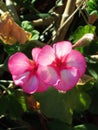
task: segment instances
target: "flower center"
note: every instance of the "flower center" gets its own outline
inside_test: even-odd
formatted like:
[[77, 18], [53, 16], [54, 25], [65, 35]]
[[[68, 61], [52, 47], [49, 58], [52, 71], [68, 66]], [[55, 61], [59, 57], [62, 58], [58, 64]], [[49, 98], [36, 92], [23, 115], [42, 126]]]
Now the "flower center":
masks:
[[60, 69], [60, 70], [65, 68], [66, 66], [66, 65], [62, 58], [61, 59], [57, 58], [56, 58], [55, 62], [55, 66], [59, 69]]
[[32, 60], [30, 60], [30, 64], [31, 66], [30, 70], [31, 70], [33, 74], [35, 74], [38, 68], [38, 65]]

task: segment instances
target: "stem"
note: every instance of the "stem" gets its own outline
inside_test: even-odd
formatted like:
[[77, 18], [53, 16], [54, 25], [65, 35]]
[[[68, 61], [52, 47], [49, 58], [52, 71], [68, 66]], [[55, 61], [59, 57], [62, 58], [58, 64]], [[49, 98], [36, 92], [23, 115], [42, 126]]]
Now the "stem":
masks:
[[66, 25], [77, 12], [80, 8], [82, 5], [84, 1], [85, 0], [83, 0], [76, 10], [71, 14], [68, 18], [62, 25], [58, 30], [59, 31]]
[[73, 17], [83, 4], [85, 0], [83, 0], [79, 6], [77, 7], [75, 11], [74, 12], [75, 6], [75, 4], [76, 0], [70, 1], [72, 0], [68, 0], [66, 5], [67, 7], [66, 6], [63, 14], [65, 16], [69, 15], [68, 19], [67, 17], [64, 18], [62, 17], [59, 28], [58, 29], [56, 34], [52, 36], [54, 37], [51, 39], [54, 39], [53, 42], [61, 41], [64, 40], [65, 34], [66, 36], [67, 30], [68, 30], [71, 23], [73, 19]]
[[[70, 1], [72, 0], [67, 0], [67, 2], [63, 13], [61, 18], [60, 23], [55, 35], [53, 37], [53, 42], [63, 41], [61, 40], [63, 40], [68, 29], [72, 21], [72, 19], [74, 15], [72, 15], [75, 9], [75, 4], [76, 0]], [[64, 25], [65, 21], [70, 17], [70, 21], [69, 21], [65, 24]]]
[[64, 11], [61, 19], [60, 28], [62, 25], [68, 17], [70, 14], [70, 8], [72, 1], [73, 0], [68, 0]]
[[0, 68], [3, 68], [4, 66], [4, 64], [0, 64]]
[[15, 21], [19, 21], [19, 18], [17, 12], [13, 3], [12, 0], [7, 0], [5, 1], [6, 3], [7, 8], [8, 6], [9, 11], [12, 15]]
[[0, 13], [1, 15], [5, 12], [4, 11], [0, 9]]
[[0, 80], [1, 83], [13, 83], [13, 81], [11, 80]]
[[[9, 89], [13, 87], [14, 86], [13, 82], [10, 82], [10, 83], [7, 88], [5, 86], [1, 85], [0, 85], [4, 90], [0, 96], [1, 98], [4, 94], [8, 93], [10, 96], [11, 93]], [[5, 83], [4, 81], [3, 83]], [[9, 83], [8, 81], [7, 83]], [[0, 79], [0, 81], [1, 81], [1, 80]]]

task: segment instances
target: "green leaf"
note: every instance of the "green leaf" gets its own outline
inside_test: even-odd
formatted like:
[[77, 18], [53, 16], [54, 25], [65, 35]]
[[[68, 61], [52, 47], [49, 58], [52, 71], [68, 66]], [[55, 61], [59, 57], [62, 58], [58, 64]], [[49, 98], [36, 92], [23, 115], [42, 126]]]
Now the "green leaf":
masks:
[[16, 52], [21, 50], [21, 45], [17, 43], [13, 44], [15, 45], [4, 45], [4, 51], [9, 55], [11, 55]]
[[93, 33], [94, 35], [96, 27], [91, 25], [86, 25], [84, 26], [80, 26], [75, 30], [77, 31], [73, 32], [73, 35], [72, 33], [69, 39], [70, 40], [72, 40], [74, 44], [75, 43], [85, 34], [89, 33]]
[[5, 95], [4, 94], [1, 98], [0, 96], [0, 104], [3, 104], [1, 105], [0, 106], [0, 115], [4, 115], [7, 116], [5, 115], [10, 116], [16, 118], [20, 118], [22, 113], [25, 111], [26, 111], [26, 107], [25, 100], [23, 96], [23, 95], [18, 92], [18, 94], [16, 93], [11, 92], [11, 94], [7, 95], [9, 94]]
[[33, 3], [37, 0], [32, 0], [31, 4], [32, 3]]
[[95, 12], [98, 12], [98, 3], [97, 5], [98, 1], [98, 0], [90, 0], [88, 1], [87, 2], [87, 8], [86, 8], [89, 14], [92, 15], [90, 14], [94, 14], [98, 15], [98, 13]]
[[22, 28], [27, 31], [31, 33], [32, 35], [32, 36], [30, 40], [30, 41], [34, 40], [38, 40], [39, 38], [39, 32], [36, 30], [34, 30], [34, 27], [32, 23], [28, 21], [23, 21], [21, 24]]
[[72, 123], [72, 117], [74, 109], [76, 111], [80, 111], [78, 112], [86, 110], [89, 106], [91, 102], [91, 100], [88, 94], [82, 91], [79, 91], [79, 89], [75, 88], [70, 91], [66, 93], [62, 93], [57, 91], [53, 89], [49, 89], [49, 90], [43, 93], [41, 93], [35, 94], [35, 98], [40, 102], [41, 106], [41, 110], [46, 116], [51, 118], [58, 119], [67, 123], [70, 124]]
[[21, 24], [22, 28], [27, 31], [31, 32], [34, 28], [34, 27], [31, 22], [27, 21], [23, 21]]
[[89, 14], [91, 15], [95, 14], [97, 16], [98, 15], [98, 11], [96, 10], [93, 11]]
[[41, 18], [45, 18], [50, 16], [50, 13], [37, 13], [37, 17], [38, 16]]
[[21, 91], [15, 91], [14, 95], [17, 99], [19, 103], [20, 103], [23, 110], [23, 111], [27, 111], [27, 107], [25, 99], [25, 96], [23, 92]]
[[64, 122], [71, 123], [72, 121], [72, 114], [71, 109], [68, 103], [69, 102], [65, 100], [67, 99], [64, 99], [65, 94], [62, 94], [57, 91], [53, 89], [50, 89], [44, 93], [39, 93], [35, 95], [35, 98], [40, 102], [41, 106], [41, 111], [48, 117], [61, 120], [62, 121], [66, 121]]
[[73, 88], [71, 92], [70, 90], [68, 95], [71, 97], [69, 97], [71, 101], [70, 102], [71, 105], [73, 109], [74, 110], [78, 112], [80, 112], [84, 111], [89, 108], [89, 107], [91, 103], [91, 99], [89, 95], [87, 95], [89, 94], [82, 90], [81, 89], [80, 87], [80, 91], [78, 87], [76, 88], [75, 86], [74, 90]]
[[49, 126], [49, 130], [71, 130], [71, 128], [65, 123], [58, 120], [51, 120], [53, 121], [49, 121], [48, 126]]
[[74, 126], [73, 130], [98, 130], [98, 127], [94, 125], [90, 124], [82, 124], [80, 125]]
[[39, 34], [40, 34], [37, 30], [33, 30], [32, 33], [32, 38], [30, 39], [31, 41], [36, 40], [40, 39], [39, 38]]
[[91, 96], [92, 100], [89, 110], [90, 112], [94, 114], [98, 114], [98, 88], [96, 89], [95, 87], [98, 86], [98, 82], [97, 82], [94, 87], [91, 92]]
[[0, 104], [3, 104], [1, 105], [0, 106], [0, 115], [9, 115], [9, 116], [17, 118], [18, 117], [19, 118], [23, 111], [23, 110], [20, 104], [17, 99], [16, 99], [14, 95], [4, 95], [4, 96], [0, 98]]

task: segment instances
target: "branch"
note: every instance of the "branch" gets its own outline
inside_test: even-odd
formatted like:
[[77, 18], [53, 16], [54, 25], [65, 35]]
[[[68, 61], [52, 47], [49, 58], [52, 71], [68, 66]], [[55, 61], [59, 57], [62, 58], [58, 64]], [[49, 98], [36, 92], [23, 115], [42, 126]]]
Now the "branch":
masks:
[[6, 0], [5, 3], [6, 1], [6, 5], [9, 10], [9, 11], [12, 15], [15, 21], [19, 21], [19, 18], [16, 10], [12, 0]]
[[64, 38], [68, 30], [70, 25], [72, 22], [74, 16], [79, 9], [80, 9], [84, 2], [84, 0], [83, 0], [79, 6], [78, 6], [76, 10], [75, 11], [75, 6], [76, 0], [70, 1], [72, 0], [68, 0], [64, 11], [63, 14], [63, 16], [67, 16], [64, 18], [62, 17], [59, 28], [58, 29], [56, 33], [56, 35], [54, 35], [52, 41], [53, 39], [53, 42], [61, 41], [65, 39]]

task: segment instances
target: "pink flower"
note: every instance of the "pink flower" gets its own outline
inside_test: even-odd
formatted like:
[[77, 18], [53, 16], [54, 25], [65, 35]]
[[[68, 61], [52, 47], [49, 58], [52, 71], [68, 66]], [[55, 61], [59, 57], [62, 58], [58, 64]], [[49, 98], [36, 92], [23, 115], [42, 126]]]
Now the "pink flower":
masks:
[[42, 66], [39, 66], [38, 71], [38, 73], [41, 79], [45, 81], [44, 82], [52, 85], [57, 89], [65, 92], [73, 88], [76, 84], [81, 76], [85, 73], [86, 67], [86, 63], [84, 58], [82, 54], [79, 52], [75, 50], [72, 50], [72, 45], [71, 43], [66, 41], [61, 41], [63, 42], [59, 42], [53, 45], [53, 49], [51, 46], [47, 45], [42, 48], [38, 57], [38, 63]]
[[47, 45], [42, 48], [43, 49], [35, 48], [32, 51], [32, 56], [33, 60], [31, 60], [27, 57], [23, 53], [19, 52], [16, 53], [10, 57], [8, 63], [8, 67], [12, 75], [12, 77], [16, 85], [20, 86], [26, 93], [30, 93], [31, 94], [35, 92], [42, 92], [48, 89], [50, 87], [48, 86], [53, 86], [57, 89], [65, 92], [73, 88], [76, 84], [81, 76], [85, 73], [86, 67], [86, 63], [84, 58], [82, 54], [79, 52], [75, 50], [72, 50], [72, 45], [70, 42], [64, 41], [63, 42], [59, 42], [53, 45], [53, 49], [51, 46]]
[[22, 88], [24, 92], [31, 94], [35, 92], [42, 92], [48, 89], [49, 85], [46, 84], [40, 80], [37, 72], [38, 68], [38, 65], [37, 58], [40, 52], [40, 49], [38, 48], [36, 48], [32, 50], [32, 54], [33, 60], [31, 60], [27, 57], [23, 53], [19, 52], [16, 53], [11, 56], [8, 61], [8, 67], [10, 72], [11, 72], [14, 83]]

